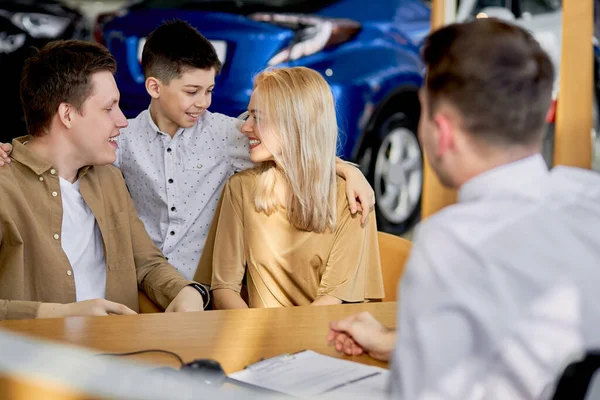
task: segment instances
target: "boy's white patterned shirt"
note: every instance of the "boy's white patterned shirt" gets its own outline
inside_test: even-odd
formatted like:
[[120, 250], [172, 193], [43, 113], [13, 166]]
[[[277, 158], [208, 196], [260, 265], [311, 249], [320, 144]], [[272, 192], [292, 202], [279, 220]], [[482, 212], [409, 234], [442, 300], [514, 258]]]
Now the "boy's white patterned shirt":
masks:
[[249, 158], [248, 139], [240, 131], [242, 120], [215, 113], [205, 112], [194, 127], [187, 129], [180, 128], [172, 138], [167, 134], [160, 131], [150, 116], [149, 110], [144, 110], [136, 118], [129, 120], [128, 128], [122, 129], [118, 141], [117, 159], [114, 165], [121, 169], [139, 215], [153, 241], [171, 263], [188, 279], [193, 279], [224, 183], [233, 173], [254, 166]]

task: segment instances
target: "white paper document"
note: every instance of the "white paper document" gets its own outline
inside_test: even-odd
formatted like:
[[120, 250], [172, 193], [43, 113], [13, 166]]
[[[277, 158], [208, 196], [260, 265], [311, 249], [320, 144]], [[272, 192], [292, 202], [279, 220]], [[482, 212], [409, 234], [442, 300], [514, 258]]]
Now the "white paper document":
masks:
[[328, 397], [351, 394], [356, 397], [368, 396], [372, 399], [384, 398], [389, 371], [385, 369], [323, 355], [307, 350], [294, 354], [287, 354], [264, 360], [252, 365], [241, 371], [230, 374], [229, 378], [256, 386], [299, 397], [326, 395]]

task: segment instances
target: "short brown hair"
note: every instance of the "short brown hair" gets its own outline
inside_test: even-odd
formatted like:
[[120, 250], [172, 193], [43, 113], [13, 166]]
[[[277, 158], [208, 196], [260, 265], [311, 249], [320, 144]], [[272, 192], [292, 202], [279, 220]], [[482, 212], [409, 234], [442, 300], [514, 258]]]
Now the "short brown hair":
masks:
[[142, 53], [142, 66], [145, 78], [154, 77], [167, 84], [173, 79], [180, 77], [183, 73], [190, 69], [215, 70], [215, 73], [219, 73], [222, 66], [214, 47], [204, 36], [188, 23], [182, 20], [170, 20], [157, 27], [147, 38]]
[[532, 35], [522, 28], [494, 19], [480, 19], [468, 23], [448, 25], [434, 32], [426, 39], [423, 51], [423, 58], [428, 68], [425, 85], [430, 112], [433, 113], [442, 100], [459, 110], [466, 131], [490, 144], [509, 145], [528, 145], [540, 140], [551, 101], [554, 78], [554, 67], [549, 57]]
[[114, 74], [116, 70], [116, 62], [114, 58], [105, 47], [95, 43], [77, 40], [67, 40], [65, 41], [55, 41], [48, 44], [26, 61], [22, 75], [20, 90], [21, 100], [29, 133], [34, 136], [42, 136], [50, 127], [51, 121], [61, 103], [68, 103], [74, 106], [79, 112], [84, 102], [92, 93], [93, 88], [90, 77], [97, 72], [108, 71]]

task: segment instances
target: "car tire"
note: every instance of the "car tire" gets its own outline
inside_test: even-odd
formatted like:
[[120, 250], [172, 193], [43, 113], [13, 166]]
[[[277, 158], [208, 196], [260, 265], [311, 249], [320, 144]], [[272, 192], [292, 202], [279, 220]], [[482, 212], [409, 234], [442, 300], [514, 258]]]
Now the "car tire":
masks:
[[423, 184], [423, 158], [417, 134], [418, 119], [402, 112], [397, 112], [381, 119], [374, 132], [370, 147], [365, 151], [365, 155], [362, 159], [368, 166], [367, 177], [375, 192], [378, 230], [398, 235], [402, 234], [412, 228], [419, 218], [421, 209], [421, 196]]

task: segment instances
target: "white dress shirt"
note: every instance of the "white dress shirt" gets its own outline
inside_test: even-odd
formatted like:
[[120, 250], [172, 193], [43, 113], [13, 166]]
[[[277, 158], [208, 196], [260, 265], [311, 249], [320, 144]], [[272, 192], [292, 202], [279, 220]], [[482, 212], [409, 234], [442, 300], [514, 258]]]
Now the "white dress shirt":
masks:
[[565, 284], [551, 289], [529, 306], [524, 308], [523, 315], [511, 323], [510, 331], [489, 354], [482, 357], [475, 355], [461, 360], [458, 364], [451, 367], [449, 372], [435, 385], [435, 389], [429, 389], [414, 400], [548, 400], [552, 398], [556, 388], [556, 378], [562, 374], [566, 365], [571, 361], [580, 359], [585, 355], [581, 331], [582, 322], [579, 291], [571, 284]]
[[73, 274], [75, 283], [76, 295], [76, 302], [98, 298], [106, 298], [106, 266], [102, 236], [94, 215], [83, 199], [79, 189], [79, 181], [71, 183], [59, 177], [61, 191], [62, 207], [61, 246], [71, 265], [72, 271], [68, 271], [67, 274]]
[[116, 166], [121, 169], [139, 215], [155, 244], [185, 278], [193, 279], [224, 183], [233, 173], [254, 166], [249, 158], [248, 139], [240, 131], [242, 120], [206, 111], [194, 127], [187, 129], [180, 128], [172, 138], [160, 130], [151, 118], [149, 110], [145, 110], [129, 122], [129, 127], [122, 129], [119, 137]]
[[558, 167], [549, 172], [541, 156], [536, 155], [484, 173], [466, 183], [459, 191], [459, 202], [446, 208], [424, 221], [417, 230], [411, 254], [399, 289], [398, 334], [392, 364], [393, 369], [390, 390], [394, 398], [414, 399], [431, 390], [460, 363], [470, 358], [489, 359], [531, 303], [552, 288], [562, 283], [571, 284], [578, 290], [581, 303], [581, 336], [585, 347], [600, 347], [600, 304], [597, 293], [600, 282], [600, 174], [576, 168]]

